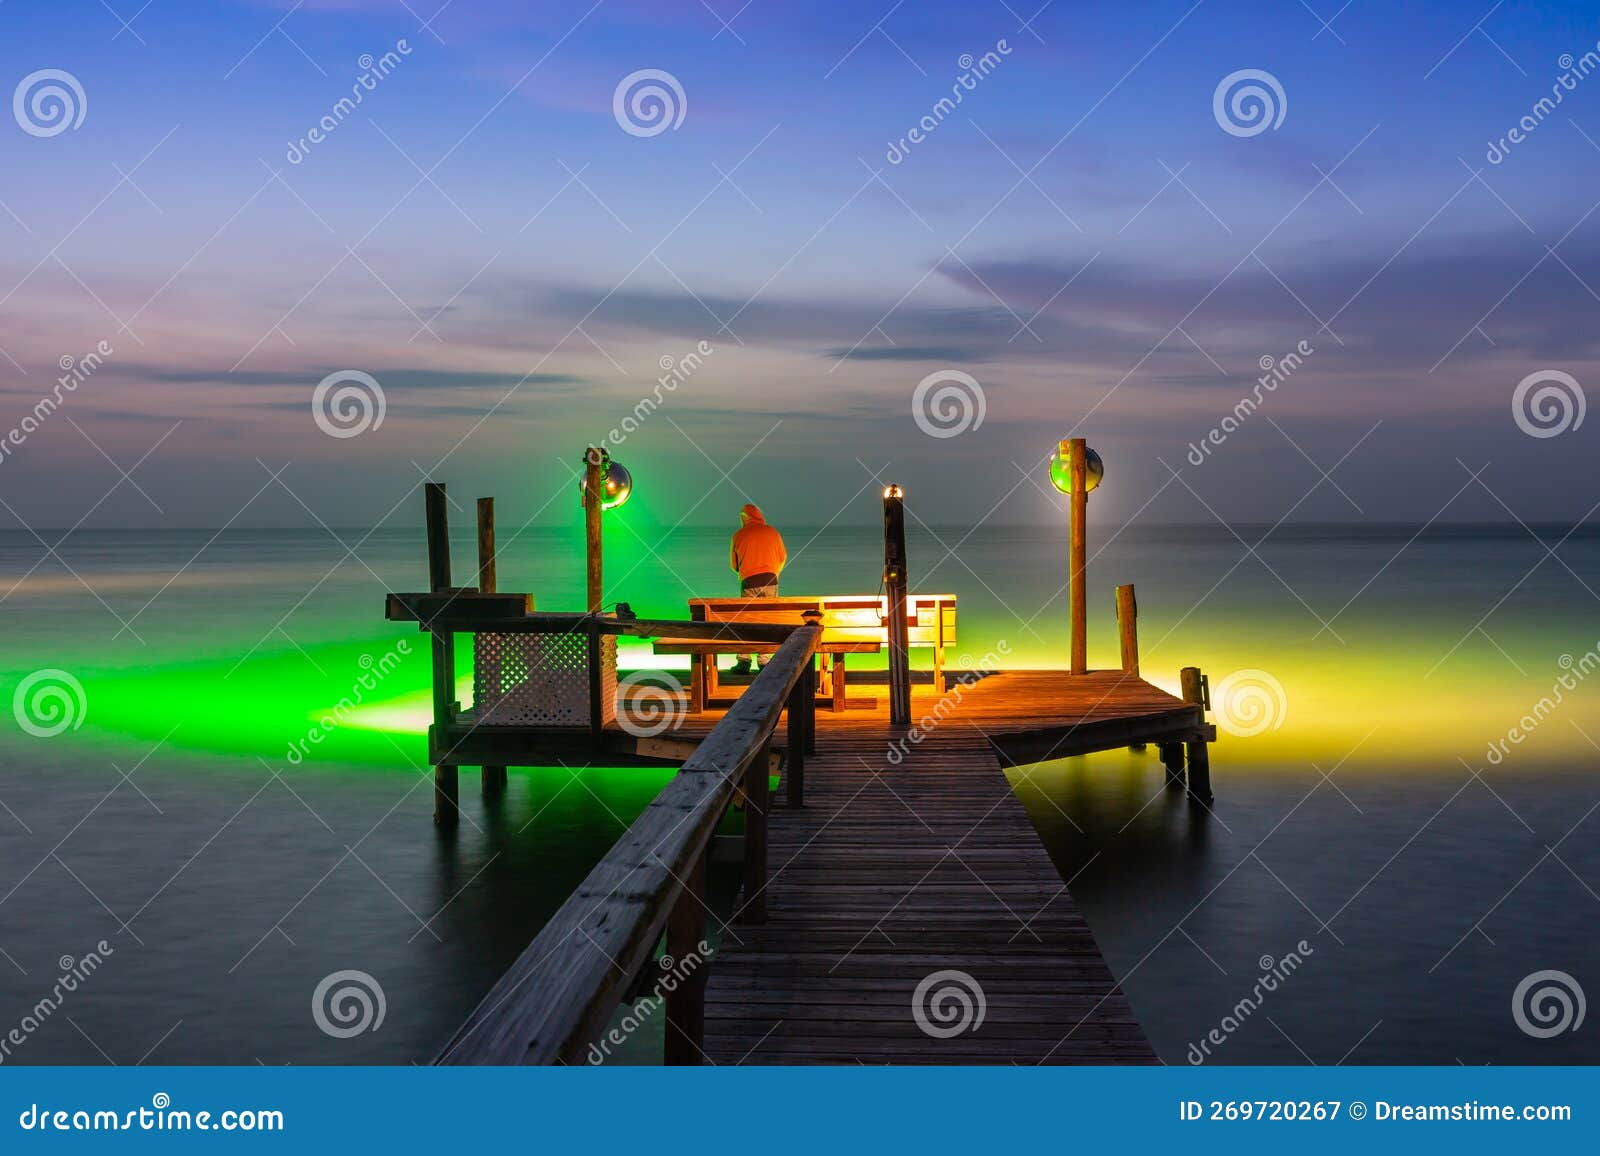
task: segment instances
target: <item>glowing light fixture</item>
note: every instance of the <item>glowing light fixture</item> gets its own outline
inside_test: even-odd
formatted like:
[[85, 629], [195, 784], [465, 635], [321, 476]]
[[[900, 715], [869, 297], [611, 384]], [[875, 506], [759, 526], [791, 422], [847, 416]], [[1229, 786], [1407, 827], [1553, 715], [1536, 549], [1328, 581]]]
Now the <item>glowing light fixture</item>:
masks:
[[883, 497], [886, 499], [903, 499], [903, 490], [898, 484], [891, 484], [883, 490]]
[[[1050, 460], [1050, 477], [1053, 485], [1061, 493], [1069, 495], [1072, 491], [1070, 469], [1070, 463], [1061, 453], [1059, 447]], [[1092, 448], [1088, 448], [1085, 455], [1086, 491], [1093, 491], [1102, 481], [1104, 474], [1104, 467], [1102, 459]]]
[[[601, 463], [600, 504], [602, 510], [609, 510], [620, 506], [626, 502], [631, 495], [633, 482], [630, 471], [607, 454], [603, 456]], [[582, 500], [584, 482], [580, 479], [580, 500]]]

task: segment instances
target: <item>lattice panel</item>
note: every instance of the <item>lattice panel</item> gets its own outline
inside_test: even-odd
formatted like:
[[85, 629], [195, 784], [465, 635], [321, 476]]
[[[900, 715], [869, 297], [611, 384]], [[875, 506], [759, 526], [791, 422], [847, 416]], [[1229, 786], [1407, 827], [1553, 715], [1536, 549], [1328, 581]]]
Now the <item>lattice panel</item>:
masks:
[[[562, 726], [585, 727], [590, 726], [588, 642], [584, 634], [480, 633], [474, 636], [474, 700], [478, 725]], [[617, 637], [611, 634], [601, 638], [601, 692], [603, 721], [610, 724], [615, 719]]]

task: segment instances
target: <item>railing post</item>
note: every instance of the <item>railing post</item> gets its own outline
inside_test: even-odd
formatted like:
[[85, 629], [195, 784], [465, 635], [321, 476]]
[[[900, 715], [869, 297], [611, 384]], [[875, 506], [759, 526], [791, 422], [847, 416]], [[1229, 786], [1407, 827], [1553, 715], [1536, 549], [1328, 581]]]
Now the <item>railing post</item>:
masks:
[[765, 923], [768, 856], [768, 814], [770, 806], [769, 773], [770, 734], [768, 741], [763, 743], [747, 765], [744, 778], [745, 810], [745, 844], [744, 848], [743, 901], [737, 914], [750, 923]]
[[[429, 744], [446, 750], [453, 743], [454, 705], [454, 638], [450, 631], [430, 629], [432, 659], [433, 741]], [[443, 483], [426, 482], [424, 488], [427, 547], [430, 588], [435, 594], [452, 588], [446, 492]], [[457, 766], [450, 764], [436, 764], [434, 770], [435, 796], [435, 823], [440, 826], [455, 826], [459, 820], [459, 779]]]
[[705, 858], [703, 854], [696, 861], [668, 918], [665, 936], [665, 954], [673, 961], [671, 969], [685, 968], [692, 960], [692, 966], [676, 977], [675, 987], [664, 997], [666, 1014], [663, 1063], [669, 1065], [699, 1065], [703, 1059], [705, 1004], [708, 961], [702, 957], [706, 926], [705, 879]]
[[786, 708], [787, 738], [785, 752], [785, 777], [786, 805], [792, 809], [803, 806], [806, 752], [808, 743], [807, 726], [807, 706], [815, 704], [803, 670], [789, 693]]
[[[1186, 746], [1188, 762], [1188, 791], [1190, 798], [1208, 806], [1214, 801], [1210, 782], [1208, 745], [1204, 739], [1187, 741]], [[1203, 722], [1207, 694], [1203, 676], [1198, 667], [1184, 667], [1180, 672], [1182, 695], [1185, 701], [1201, 706], [1200, 715]]]
[[601, 698], [603, 681], [601, 667], [601, 642], [600, 623], [597, 615], [593, 615], [587, 625], [587, 655], [591, 737], [595, 750], [599, 750], [603, 741], [604, 713]]
[[1122, 669], [1125, 674], [1139, 675], [1139, 659], [1137, 629], [1137, 608], [1134, 585], [1128, 584], [1116, 586], [1116, 606], [1120, 640]]
[[602, 507], [601, 488], [603, 481], [604, 450], [590, 446], [586, 452], [583, 488], [583, 506], [585, 517], [586, 603], [589, 613], [599, 614], [603, 604], [602, 521]]

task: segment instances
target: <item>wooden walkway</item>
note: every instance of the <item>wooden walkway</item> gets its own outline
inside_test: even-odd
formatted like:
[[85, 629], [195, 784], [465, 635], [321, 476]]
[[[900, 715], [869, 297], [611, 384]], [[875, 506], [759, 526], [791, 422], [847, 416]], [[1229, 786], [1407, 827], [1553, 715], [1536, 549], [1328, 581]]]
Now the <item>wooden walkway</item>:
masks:
[[[807, 760], [804, 808], [788, 809], [775, 794], [768, 827], [770, 866], [765, 923], [734, 922], [714, 960], [706, 996], [705, 1052], [716, 1063], [1155, 1063], [1156, 1057], [1002, 769], [995, 739], [1126, 720], [1174, 713], [1192, 730], [1195, 708], [1138, 680], [1041, 672], [996, 676], [966, 689], [922, 743], [905, 746], [898, 764], [888, 757], [891, 740], [882, 686], [858, 688], [878, 700], [871, 709], [817, 714], [819, 752]], [[915, 689], [912, 718], [924, 718], [940, 701], [927, 686]]]

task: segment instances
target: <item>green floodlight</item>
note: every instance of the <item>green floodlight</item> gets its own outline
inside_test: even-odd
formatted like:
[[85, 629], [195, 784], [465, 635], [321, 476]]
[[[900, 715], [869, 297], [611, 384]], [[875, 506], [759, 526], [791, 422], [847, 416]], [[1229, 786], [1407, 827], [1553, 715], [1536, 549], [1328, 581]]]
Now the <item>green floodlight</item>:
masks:
[[[600, 506], [603, 511], [613, 509], [622, 505], [631, 497], [633, 482], [630, 470], [605, 454], [601, 462], [600, 495]], [[584, 495], [584, 482], [580, 479], [580, 500]]]
[[[1050, 477], [1053, 485], [1061, 493], [1068, 494], [1072, 493], [1070, 463], [1062, 453], [1059, 445], [1050, 462]], [[1091, 448], [1085, 448], [1086, 491], [1093, 491], [1104, 478], [1104, 466], [1101, 457]]]

